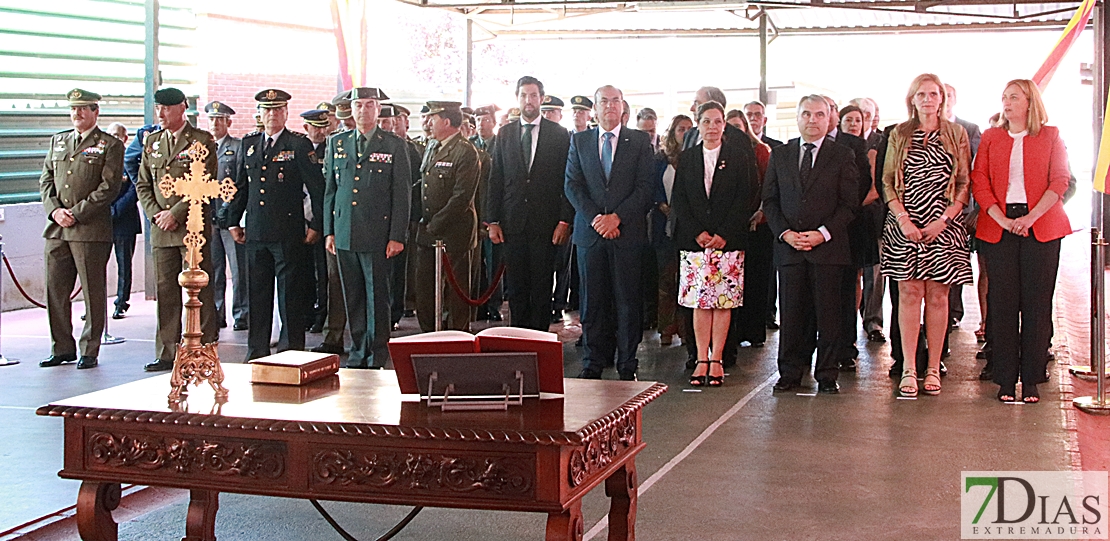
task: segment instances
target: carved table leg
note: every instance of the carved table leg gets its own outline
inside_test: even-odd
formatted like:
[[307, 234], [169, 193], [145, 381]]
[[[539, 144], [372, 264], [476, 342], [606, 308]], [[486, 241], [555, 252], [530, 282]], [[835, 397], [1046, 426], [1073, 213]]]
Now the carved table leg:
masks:
[[205, 490], [190, 490], [190, 502], [186, 522], [186, 535], [181, 541], [216, 541], [216, 537], [214, 532], [215, 520], [218, 509], [218, 492]]
[[550, 513], [547, 521], [545, 541], [581, 541], [584, 531], [584, 526], [580, 500], [575, 500], [567, 510], [561, 513]]
[[608, 519], [608, 541], [635, 541], [635, 529], [636, 511], [638, 496], [638, 481], [634, 462], [630, 459], [623, 467], [612, 474], [605, 482], [606, 495], [612, 499]]
[[79, 491], [77, 506], [77, 519], [78, 529], [81, 539], [85, 541], [116, 541], [118, 537], [118, 527], [110, 513], [119, 506], [121, 497], [121, 487], [119, 483], [104, 483], [88, 481], [83, 481]]

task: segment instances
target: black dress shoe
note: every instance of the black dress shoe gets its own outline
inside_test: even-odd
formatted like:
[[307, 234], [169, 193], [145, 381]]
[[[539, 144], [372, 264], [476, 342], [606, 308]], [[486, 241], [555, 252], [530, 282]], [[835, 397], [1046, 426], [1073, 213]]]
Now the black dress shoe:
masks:
[[839, 371], [855, 371], [857, 367], [857, 364], [855, 360], [850, 358], [839, 363]]
[[77, 361], [77, 357], [74, 353], [69, 355], [52, 355], [46, 359], [40, 361], [39, 366], [42, 367], [52, 367], [59, 366], [66, 363], [71, 363]]
[[793, 389], [800, 384], [796, 382], [787, 381], [781, 378], [773, 387], [773, 393], [783, 392], [787, 392]]
[[881, 329], [874, 329], [868, 333], [868, 340], [872, 342], [884, 343], [888, 340]]
[[371, 368], [371, 367], [365, 364], [344, 364], [343, 367], [349, 369], [367, 369]]
[[127, 310], [127, 307], [116, 307], [111, 318], [116, 320], [123, 319]]
[[576, 377], [579, 379], [601, 379], [601, 373], [590, 370], [584, 368]]
[[323, 329], [323, 324], [316, 321], [307, 331], [312, 334], [317, 334], [322, 333]]
[[149, 372], [156, 372], [170, 370], [173, 368], [174, 362], [171, 360], [156, 360], [152, 362], [147, 364], [143, 366], [144, 371]]
[[247, 330], [249, 327], [247, 323], [245, 322], [235, 322], [233, 325], [233, 330], [236, 331], [240, 331]]
[[[218, 328], [222, 329], [227, 327], [227, 324], [225, 320], [221, 319], [218, 322]], [[112, 317], [116, 319], [119, 319], [114, 316]]]
[[769, 319], [766, 323], [766, 328], [770, 330], [777, 330], [781, 327], [780, 326], [774, 319]]
[[697, 363], [697, 359], [691, 358], [686, 361], [685, 366], [686, 370], [692, 370], [696, 367]]
[[834, 381], [822, 381], [818, 383], [818, 393], [825, 394], [838, 394], [840, 389], [838, 384]]
[[503, 320], [502, 316], [501, 316], [500, 312], [496, 311], [494, 311], [489, 314], [489, 321], [499, 322]]
[[417, 316], [416, 315], [415, 310], [404, 310], [403, 313], [403, 317], [409, 318]]
[[98, 361], [97, 357], [85, 356], [81, 356], [77, 364], [77, 370], [94, 368], [98, 366]]
[[948, 370], [944, 362], [942, 361], [941, 360], [939, 367], [939, 372], [941, 377], [947, 376], [948, 372]]
[[977, 378], [982, 381], [989, 381], [993, 380], [993, 370], [989, 367], [984, 367]]
[[321, 344], [310, 349], [311, 352], [323, 353], [336, 354], [340, 354], [344, 353], [344, 349], [342, 346], [331, 344], [326, 343], [321, 343]]
[[622, 381], [638, 381], [636, 372], [631, 372], [633, 373], [628, 373], [620, 374], [618, 378]]

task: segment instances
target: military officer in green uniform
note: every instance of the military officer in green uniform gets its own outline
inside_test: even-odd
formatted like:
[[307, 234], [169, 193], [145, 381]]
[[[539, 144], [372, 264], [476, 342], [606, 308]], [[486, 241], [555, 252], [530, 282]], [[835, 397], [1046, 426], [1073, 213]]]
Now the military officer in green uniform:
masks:
[[[276, 280], [281, 331], [277, 346], [278, 351], [305, 349], [306, 312], [296, 296], [301, 290], [296, 281], [299, 265], [309, 264], [310, 246], [321, 239], [324, 183], [321, 161], [314, 153], [312, 144], [305, 134], [286, 130], [289, 94], [279, 89], [265, 89], [254, 95], [262, 111], [263, 131], [245, 135], [242, 142], [243, 155], [236, 181], [237, 192], [229, 210], [229, 223], [238, 224], [246, 211], [246, 229], [235, 226], [229, 229], [237, 243], [246, 243], [248, 268], [250, 272], [249, 301], [248, 360], [269, 355]], [[304, 200], [307, 190], [312, 217], [306, 228]]]
[[[182, 297], [178, 277], [185, 264], [186, 250], [184, 240], [187, 233], [186, 220], [189, 204], [179, 196], [166, 197], [157, 185], [166, 176], [177, 179], [189, 173], [192, 161], [188, 150], [197, 141], [206, 149], [205, 171], [213, 180], [217, 179], [219, 157], [214, 139], [209, 132], [191, 127], [185, 118], [187, 106], [185, 94], [177, 88], [164, 88], [155, 93], [155, 110], [161, 129], [151, 133], [145, 138], [136, 187], [138, 199], [151, 224], [150, 234], [157, 293], [157, 328], [155, 338], [155, 360], [143, 366], [146, 371], [171, 370], [182, 333]], [[214, 288], [211, 282], [200, 291], [198, 297], [201, 303], [201, 327], [204, 343], [218, 341]], [[205, 242], [201, 250], [201, 269], [213, 277], [211, 250], [213, 235], [210, 205], [204, 205]]]
[[[471, 265], [471, 253], [476, 245], [477, 216], [474, 202], [480, 171], [480, 161], [474, 145], [460, 135], [459, 129], [463, 121], [460, 102], [428, 102], [428, 125], [437, 144], [431, 145], [426, 153], [427, 160], [422, 168], [421, 197], [421, 218], [417, 234], [417, 260], [416, 293], [417, 315], [421, 329], [426, 332], [435, 330], [435, 241], [442, 240], [452, 265], [445, 268], [445, 272], [452, 272], [461, 290], [468, 293], [470, 289]], [[471, 308], [447, 285], [445, 276], [443, 299], [447, 317], [446, 329], [469, 330]]]
[[388, 359], [387, 343], [390, 335], [390, 259], [402, 254], [407, 238], [411, 174], [406, 143], [392, 133], [377, 126], [382, 101], [389, 98], [378, 88], [356, 87], [350, 93], [351, 112], [357, 128], [329, 137], [325, 159], [326, 185], [324, 209], [324, 230], [326, 250], [337, 257], [352, 340], [352, 345], [346, 367], [351, 368], [384, 368]]
[[[106, 317], [106, 267], [112, 249], [113, 235], [110, 207], [122, 185], [123, 143], [97, 128], [100, 95], [75, 88], [67, 94], [73, 128], [52, 136], [40, 179], [40, 191], [47, 222], [43, 235], [45, 239], [45, 271], [48, 318], [51, 337], [51, 355], [38, 364], [43, 368], [76, 361], [78, 370], [97, 367], [99, 350]], [[73, 337], [70, 295], [78, 276], [81, 282], [87, 317], [78, 345]]]

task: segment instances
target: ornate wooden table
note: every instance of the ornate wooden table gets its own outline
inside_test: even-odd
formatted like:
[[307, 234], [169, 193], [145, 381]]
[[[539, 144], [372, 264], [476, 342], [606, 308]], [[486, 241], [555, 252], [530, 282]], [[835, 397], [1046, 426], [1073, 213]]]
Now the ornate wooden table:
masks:
[[224, 367], [230, 398], [220, 405], [208, 388], [192, 389], [189, 402], [175, 412], [165, 405], [170, 375], [154, 377], [39, 407], [38, 414], [65, 418], [63, 478], [83, 480], [77, 502], [77, 522], [83, 540], [117, 540], [117, 526], [110, 513], [119, 503], [121, 483], [190, 489], [185, 541], [213, 541], [219, 491], [309, 499], [548, 513], [546, 540], [579, 540], [583, 533], [581, 496], [603, 482], [610, 501], [609, 540], [633, 540], [637, 497], [636, 454], [645, 447], [641, 427], [641, 408], [667, 390], [665, 384], [567, 379], [563, 398], [530, 399], [506, 412], [441, 412], [400, 394], [393, 372], [341, 370], [339, 375], [301, 388], [251, 385], [246, 365], [229, 364]]

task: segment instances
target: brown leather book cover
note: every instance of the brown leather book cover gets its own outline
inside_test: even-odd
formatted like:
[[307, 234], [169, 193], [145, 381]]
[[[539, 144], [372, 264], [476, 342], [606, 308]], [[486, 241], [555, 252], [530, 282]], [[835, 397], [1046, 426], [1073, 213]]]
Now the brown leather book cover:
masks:
[[294, 385], [301, 385], [336, 374], [339, 368], [339, 355], [332, 354], [289, 350], [277, 354], [248, 361], [252, 365], [251, 383]]

